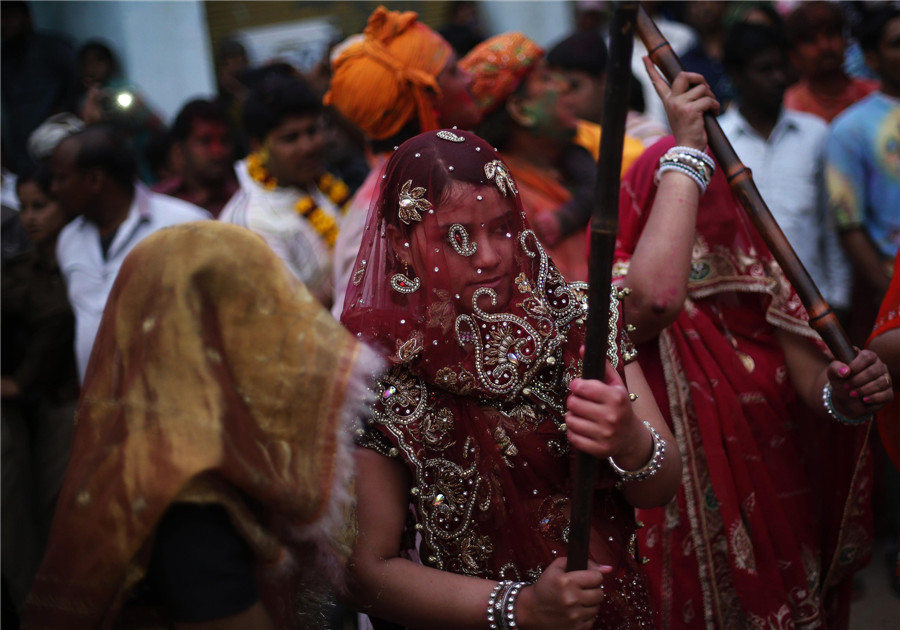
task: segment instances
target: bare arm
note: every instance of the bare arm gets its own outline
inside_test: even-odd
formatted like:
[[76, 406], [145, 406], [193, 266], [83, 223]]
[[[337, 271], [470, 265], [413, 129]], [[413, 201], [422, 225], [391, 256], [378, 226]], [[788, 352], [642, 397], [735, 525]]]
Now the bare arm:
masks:
[[[651, 212], [631, 259], [625, 285], [633, 290], [625, 305], [626, 320], [637, 326], [632, 338], [636, 344], [652, 339], [673, 322], [683, 308], [687, 287], [700, 192], [695, 182], [683, 173], [668, 171], [662, 175]], [[718, 111], [718, 103], [701, 75], [682, 72], [669, 87], [650, 62], [644, 61], [656, 89], [665, 106], [677, 144], [700, 150], [706, 149], [707, 141], [703, 120], [704, 111]]]
[[[399, 557], [400, 543], [409, 501], [410, 479], [408, 471], [402, 463], [365, 449], [356, 449], [359, 537], [348, 566], [350, 575], [348, 587], [352, 602], [359, 611], [412, 628], [460, 630], [469, 629], [482, 630], [487, 626], [486, 606], [496, 581], [458, 575], [424, 566]], [[600, 587], [603, 577], [600, 567], [569, 573], [564, 572], [565, 558], [557, 558], [543, 573], [538, 582], [523, 589], [516, 604], [516, 620], [522, 630], [579, 628], [593, 620], [604, 595]]]

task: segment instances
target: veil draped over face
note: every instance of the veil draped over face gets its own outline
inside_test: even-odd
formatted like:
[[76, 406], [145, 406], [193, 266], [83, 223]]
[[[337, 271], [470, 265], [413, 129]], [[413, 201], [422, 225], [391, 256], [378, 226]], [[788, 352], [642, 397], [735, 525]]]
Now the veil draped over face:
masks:
[[329, 556], [332, 570], [348, 555], [352, 540], [346, 523], [350, 508], [352, 476], [349, 427], [363, 409], [370, 376], [382, 364], [376, 355], [339, 326], [258, 236], [245, 229], [219, 222], [200, 222], [168, 228], [145, 238], [126, 258], [108, 300], [88, 368], [79, 405], [71, 459], [57, 507], [48, 548], [26, 609], [26, 627], [111, 628], [129, 592], [146, 571], [156, 525], [172, 502], [217, 503], [223, 505], [236, 529], [253, 549], [261, 598], [277, 627], [297, 627], [296, 577], [308, 570], [323, 584], [316, 560]]
[[[526, 222], [514, 182], [502, 160], [488, 144], [472, 134], [454, 129], [424, 133], [401, 145], [385, 169], [380, 193], [372, 204], [341, 320], [350, 330], [385, 354], [393, 364], [413, 366], [439, 386], [445, 384], [437, 377], [451, 367], [480, 396], [513, 401], [534, 377], [560, 354], [576, 363], [585, 305], [552, 264]], [[483, 266], [482, 252], [489, 248], [500, 252], [500, 263]], [[459, 224], [459, 208], [475, 207], [474, 220]], [[575, 352], [565, 350], [574, 343]]]
[[[412, 473], [411, 503], [414, 534], [421, 534], [421, 545], [406, 550], [426, 564], [446, 571], [495, 579], [534, 580], [555, 557], [566, 555], [571, 491], [570, 456], [564, 422], [569, 383], [582, 372], [579, 350], [584, 338], [586, 303], [584, 288], [567, 284], [527, 224], [514, 180], [497, 152], [476, 135], [454, 129], [422, 133], [399, 146], [386, 166], [379, 193], [371, 208], [341, 320], [350, 331], [386, 355], [392, 367], [377, 383], [371, 416], [357, 443], [403, 462]], [[652, 627], [646, 589], [634, 553], [634, 513], [615, 486], [616, 477], [605, 464], [597, 482], [591, 558], [614, 567], [598, 624], [627, 628]]]

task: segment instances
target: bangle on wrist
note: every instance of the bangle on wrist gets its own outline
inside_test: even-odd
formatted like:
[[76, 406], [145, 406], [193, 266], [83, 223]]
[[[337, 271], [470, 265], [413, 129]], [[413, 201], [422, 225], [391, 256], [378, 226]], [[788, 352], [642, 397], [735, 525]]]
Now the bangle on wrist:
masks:
[[487, 619], [490, 630], [498, 630], [498, 620], [499, 618], [502, 625], [503, 611], [502, 607], [503, 597], [500, 597], [501, 592], [513, 585], [513, 581], [505, 580], [497, 583], [492, 590], [488, 601], [487, 610]]
[[518, 626], [515, 617], [515, 605], [521, 590], [529, 584], [525, 582], [514, 582], [504, 594], [502, 601], [502, 614], [501, 627], [505, 630], [517, 630]]
[[823, 406], [827, 414], [833, 419], [843, 424], [853, 426], [860, 425], [871, 419], [874, 415], [870, 412], [862, 416], [855, 418], [850, 418], [843, 415], [838, 412], [833, 405], [832, 392], [832, 385], [828, 381], [823, 388], [822, 395]]
[[610, 465], [614, 471], [623, 482], [636, 481], [642, 481], [654, 475], [660, 470], [665, 453], [666, 442], [648, 421], [644, 421], [643, 424], [649, 431], [651, 435], [653, 443], [653, 450], [649, 461], [643, 466], [636, 470], [630, 471], [623, 469], [616, 464], [612, 457], [607, 458]]
[[700, 189], [701, 195], [705, 192], [715, 171], [715, 163], [711, 157], [704, 152], [690, 147], [677, 146], [668, 150], [659, 160], [659, 166], [654, 178], [657, 185], [662, 174], [668, 171], [676, 171], [686, 175], [695, 181]]

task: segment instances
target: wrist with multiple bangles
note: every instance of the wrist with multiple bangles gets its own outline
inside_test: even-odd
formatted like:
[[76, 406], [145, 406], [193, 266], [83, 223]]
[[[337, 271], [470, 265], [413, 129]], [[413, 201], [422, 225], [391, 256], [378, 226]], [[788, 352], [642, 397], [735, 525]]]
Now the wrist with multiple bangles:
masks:
[[522, 589], [531, 584], [527, 582], [516, 582], [509, 580], [499, 581], [492, 591], [488, 600], [487, 613], [488, 624], [491, 630], [516, 630], [518, 626], [515, 618], [515, 606], [519, 595]]
[[834, 406], [832, 396], [833, 391], [831, 383], [827, 382], [823, 388], [822, 395], [823, 406], [827, 414], [833, 419], [843, 424], [853, 426], [862, 424], [873, 418], [873, 413], [869, 412], [860, 417], [854, 418], [847, 417], [838, 412]]
[[668, 171], [676, 171], [688, 176], [695, 181], [700, 189], [701, 195], [705, 192], [715, 171], [715, 161], [703, 151], [684, 146], [675, 146], [667, 151], [660, 159], [655, 178], [657, 185], [662, 174]]
[[656, 474], [661, 468], [665, 454], [666, 442], [648, 421], [643, 421], [644, 426], [647, 428], [651, 435], [653, 444], [653, 449], [650, 458], [647, 463], [640, 468], [635, 470], [626, 470], [617, 465], [611, 456], [607, 458], [610, 465], [613, 470], [619, 477], [621, 481], [625, 482], [646, 480]]

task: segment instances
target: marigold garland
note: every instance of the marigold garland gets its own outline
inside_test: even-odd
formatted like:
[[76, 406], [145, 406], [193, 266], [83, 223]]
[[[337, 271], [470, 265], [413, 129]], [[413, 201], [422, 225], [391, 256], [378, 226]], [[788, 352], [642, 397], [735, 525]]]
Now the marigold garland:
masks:
[[[339, 233], [339, 228], [333, 217], [319, 207], [310, 195], [304, 195], [295, 204], [295, 211], [308, 220], [311, 225], [332, 250]], [[344, 182], [328, 173], [324, 173], [316, 181], [317, 188], [333, 203], [339, 208], [342, 214], [346, 212], [346, 204], [350, 195], [350, 191]], [[257, 151], [249, 155], [247, 159], [247, 170], [252, 179], [269, 191], [273, 190], [278, 186], [278, 182], [265, 168], [265, 156]]]

